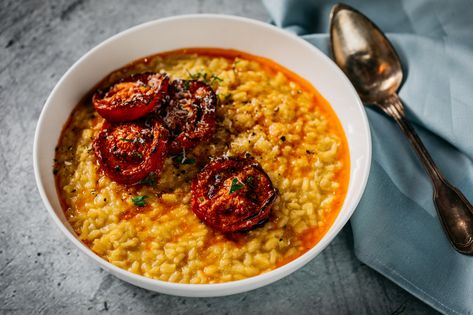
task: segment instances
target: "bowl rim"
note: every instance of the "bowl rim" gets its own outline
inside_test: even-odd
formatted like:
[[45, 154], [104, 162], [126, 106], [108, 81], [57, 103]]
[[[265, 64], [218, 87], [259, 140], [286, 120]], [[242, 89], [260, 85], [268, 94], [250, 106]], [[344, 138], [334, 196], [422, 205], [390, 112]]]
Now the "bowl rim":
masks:
[[[33, 147], [33, 159], [34, 173], [37, 187], [44, 205], [48, 211], [50, 216], [60, 229], [72, 243], [102, 268], [125, 281], [144, 288], [163, 293], [184, 296], [221, 296], [250, 291], [274, 282], [298, 270], [314, 258], [329, 245], [351, 217], [363, 194], [367, 183], [371, 165], [372, 153], [371, 135], [367, 116], [362, 103], [350, 81], [335, 63], [315, 46], [295, 35], [268, 23], [244, 17], [224, 14], [184, 14], [154, 20], [139, 24], [119, 32], [96, 45], [79, 58], [62, 76], [50, 93], [44, 104], [36, 126]], [[297, 41], [310, 50], [325, 62], [332, 64], [333, 68], [356, 96], [355, 103], [359, 107], [367, 145], [365, 154], [366, 158], [363, 166], [362, 178], [354, 194], [353, 202], [347, 205], [346, 217], [337, 224], [337, 218], [333, 223], [322, 239], [309, 250], [289, 263], [264, 273], [244, 279], [221, 283], [209, 284], [189, 284], [177, 283], [150, 278], [136, 274], [114, 265], [96, 254], [78, 239], [64, 224], [55, 212], [47, 196], [39, 170], [39, 143], [41, 131], [45, 122], [47, 109], [50, 105], [52, 99], [62, 84], [76, 68], [80, 66], [83, 61], [107, 44], [129, 34], [154, 25], [177, 20], [186, 20], [188, 19], [216, 19], [231, 20], [264, 28], [272, 32], [277, 32], [281, 35]], [[330, 231], [332, 236], [327, 238]], [[343, 202], [341, 210], [345, 206]]]

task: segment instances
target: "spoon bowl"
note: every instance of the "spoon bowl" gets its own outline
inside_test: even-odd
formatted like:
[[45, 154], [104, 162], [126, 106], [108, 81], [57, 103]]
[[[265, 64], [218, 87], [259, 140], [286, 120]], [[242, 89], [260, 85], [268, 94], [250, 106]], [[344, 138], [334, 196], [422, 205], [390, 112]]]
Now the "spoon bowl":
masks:
[[332, 10], [331, 15], [330, 35], [332, 43], [331, 47], [333, 56], [336, 62], [351, 80], [358, 93], [363, 101], [369, 103], [386, 98], [394, 93], [400, 88], [403, 77], [402, 67], [397, 54], [389, 41], [378, 27], [356, 10], [344, 4], [336, 4]]

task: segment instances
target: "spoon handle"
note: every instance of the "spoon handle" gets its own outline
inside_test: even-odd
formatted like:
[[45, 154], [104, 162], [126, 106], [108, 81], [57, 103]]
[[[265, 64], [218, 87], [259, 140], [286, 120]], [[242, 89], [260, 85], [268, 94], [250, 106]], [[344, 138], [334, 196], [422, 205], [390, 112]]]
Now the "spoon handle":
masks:
[[438, 168], [419, 137], [410, 123], [405, 118], [403, 106], [399, 98], [396, 94], [381, 103], [377, 104], [385, 113], [394, 118], [403, 132], [407, 137], [431, 178], [433, 183], [434, 189], [433, 200], [444, 229], [450, 241], [455, 249], [461, 253], [466, 254], [473, 255], [473, 207], [461, 192], [447, 181]]

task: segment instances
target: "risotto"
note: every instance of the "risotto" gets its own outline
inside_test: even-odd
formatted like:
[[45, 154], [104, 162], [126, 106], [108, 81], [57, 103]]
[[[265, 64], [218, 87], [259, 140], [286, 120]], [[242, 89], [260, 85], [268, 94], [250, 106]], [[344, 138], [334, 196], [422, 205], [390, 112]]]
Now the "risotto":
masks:
[[[266, 59], [231, 50], [209, 49], [186, 49], [144, 58], [112, 73], [97, 86], [105, 87], [125, 76], [145, 72], [165, 72], [173, 79], [192, 79], [204, 81], [215, 90], [218, 100], [216, 110], [216, 130], [213, 136], [181, 155], [166, 158], [161, 174], [142, 185], [122, 185], [112, 180], [102, 172], [93, 150], [93, 143], [104, 123], [104, 119], [96, 113], [89, 95], [77, 105], [64, 128], [56, 150], [54, 165], [58, 193], [67, 219], [80, 240], [99, 256], [119, 267], [150, 278], [180, 283], [204, 284], [225, 282], [248, 278], [271, 270], [289, 262], [312, 248], [323, 236], [336, 218], [345, 197], [349, 175], [349, 157], [347, 143], [340, 124], [330, 106], [310, 84], [288, 70]], [[266, 172], [279, 194], [274, 202], [269, 219], [266, 223], [246, 232], [229, 235], [218, 232], [200, 221], [191, 209], [191, 182], [212, 156], [241, 156], [250, 153]]]

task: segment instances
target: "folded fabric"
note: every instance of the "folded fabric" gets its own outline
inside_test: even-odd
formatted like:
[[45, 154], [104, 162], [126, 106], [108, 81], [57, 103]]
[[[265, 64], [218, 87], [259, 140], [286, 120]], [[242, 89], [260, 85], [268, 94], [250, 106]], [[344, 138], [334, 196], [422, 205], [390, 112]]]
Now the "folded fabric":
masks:
[[[371, 172], [365, 193], [351, 220], [354, 237], [354, 251], [361, 261], [376, 270], [439, 311], [450, 314], [473, 314], [473, 257], [459, 254], [451, 247], [442, 230], [432, 199], [432, 185], [423, 168], [407, 141], [393, 121], [377, 111], [366, 108], [372, 133], [373, 153]], [[471, 127], [473, 120], [473, 2], [466, 0], [449, 1], [435, 0], [400, 1], [361, 0], [345, 2], [368, 16], [388, 35], [401, 58], [405, 74], [405, 80], [399, 94], [407, 108], [407, 114], [438, 165], [450, 182], [460, 188], [469, 200], [473, 202], [473, 137]], [[285, 0], [263, 0], [275, 24], [299, 35], [328, 54], [329, 38], [327, 34], [330, 10], [335, 1]]]

